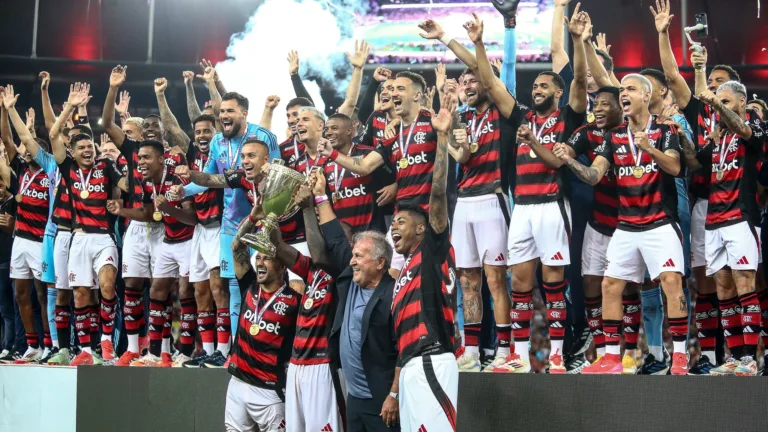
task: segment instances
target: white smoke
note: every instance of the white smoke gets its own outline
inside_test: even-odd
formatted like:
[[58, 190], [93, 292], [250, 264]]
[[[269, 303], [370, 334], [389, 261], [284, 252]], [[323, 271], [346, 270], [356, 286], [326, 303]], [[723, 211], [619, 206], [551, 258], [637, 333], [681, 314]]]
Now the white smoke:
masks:
[[[350, 67], [344, 53], [353, 51], [352, 28], [355, 21], [354, 13], [363, 11], [362, 0], [266, 0], [256, 10], [247, 23], [244, 31], [232, 36], [227, 51], [229, 59], [216, 65], [217, 70], [229, 91], [236, 91], [248, 97], [250, 105], [249, 122], [258, 123], [263, 111], [264, 103], [268, 95], [277, 95], [282, 99], [273, 116], [272, 131], [282, 140], [286, 135], [285, 104], [295, 96], [288, 71], [287, 57], [290, 50], [297, 50], [301, 59], [300, 73], [315, 104], [321, 111], [326, 107], [320, 95], [320, 87], [318, 83], [335, 88], [337, 93], [343, 95], [349, 82]], [[313, 80], [307, 80], [309, 74]]]

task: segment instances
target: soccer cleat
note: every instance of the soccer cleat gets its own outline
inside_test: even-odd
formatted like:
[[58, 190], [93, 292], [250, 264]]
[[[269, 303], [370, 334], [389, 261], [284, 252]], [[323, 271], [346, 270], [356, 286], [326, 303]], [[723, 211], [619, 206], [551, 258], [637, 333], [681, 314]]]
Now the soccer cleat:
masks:
[[170, 367], [170, 364], [163, 361], [161, 357], [154, 356], [150, 352], [134, 361], [129, 365], [132, 367]]
[[125, 351], [121, 357], [112, 365], [124, 367], [131, 366], [131, 363], [136, 360], [140, 357], [138, 353], [127, 351]]
[[182, 365], [182, 367], [187, 368], [197, 368], [201, 367], [202, 364], [207, 361], [210, 360], [210, 356], [206, 354], [204, 354], [197, 357], [194, 357], [189, 360]]
[[12, 351], [5, 355], [1, 357], [0, 358], [0, 364], [12, 364], [17, 360], [22, 358], [24, 353], [20, 353], [22, 352], [16, 350], [12, 350]]
[[170, 353], [161, 353], [161, 362], [164, 363], [163, 367], [172, 367], [172, 366], [174, 362], [174, 357], [172, 357]]
[[563, 362], [563, 358], [558, 349], [554, 354], [550, 355], [549, 360], [549, 374], [566, 374], [566, 368]]
[[191, 358], [185, 355], [180, 353], [174, 360], [172, 364], [172, 367], [177, 368], [183, 367], [183, 365], [187, 362], [191, 360]]
[[611, 374], [620, 375], [623, 371], [623, 366], [618, 355], [606, 355], [599, 358], [599, 360], [586, 367], [581, 370], [581, 374]]
[[516, 373], [520, 374], [525, 373], [529, 373], [531, 369], [530, 361], [526, 352], [526, 358], [523, 358], [516, 353], [512, 353], [505, 358], [505, 362], [501, 365], [493, 370], [493, 372], [512, 373]]
[[111, 361], [115, 359], [115, 355], [114, 346], [112, 342], [113, 341], [105, 340], [101, 341], [102, 357], [104, 361]]
[[148, 351], [150, 343], [150, 339], [148, 335], [144, 336], [140, 336], [139, 339], [139, 353], [143, 353], [146, 349], [148, 353]]
[[201, 367], [206, 368], [223, 368], [228, 359], [218, 350], [211, 355], [209, 359], [202, 364]]
[[590, 362], [586, 358], [585, 354], [577, 354], [572, 356], [566, 360], [566, 374], [580, 374], [584, 367], [589, 366]]
[[735, 375], [736, 368], [740, 366], [740, 361], [732, 357], [728, 359], [724, 364], [710, 370], [710, 375], [718, 376], [722, 376]]
[[78, 354], [70, 364], [70, 366], [76, 366], [95, 365], [95, 356], [83, 350], [79, 355]]
[[36, 348], [28, 347], [27, 350], [21, 358], [15, 360], [13, 364], [29, 364], [34, 362], [38, 360], [42, 357], [43, 350], [40, 348]]
[[622, 359], [622, 365], [623, 369], [622, 374], [625, 375], [633, 375], [637, 374], [637, 366], [634, 358], [630, 356], [625, 355]]
[[489, 357], [490, 362], [487, 362], [482, 369], [483, 372], [494, 372], [494, 369], [500, 366], [505, 363], [507, 356], [503, 355], [496, 354], [496, 356], [492, 358]]
[[458, 368], [460, 372], [480, 372], [481, 368], [479, 358], [479, 353], [471, 354], [465, 351], [457, 360]]
[[666, 375], [670, 368], [668, 360], [669, 355], [666, 349], [662, 349], [664, 350], [664, 361], [657, 360], [653, 354], [649, 354], [646, 358], [644, 364], [640, 370], [639, 374], [644, 375]]
[[59, 348], [55, 347], [51, 347], [53, 348], [46, 348], [43, 353], [40, 359], [35, 362], [35, 363], [39, 364], [46, 365], [50, 359], [51, 358], [59, 351]]
[[734, 372], [736, 376], [757, 376], [757, 363], [752, 356], [745, 356], [741, 358], [739, 365], [735, 368]]
[[688, 358], [687, 353], [677, 352], [672, 354], [672, 366], [670, 370], [672, 375], [686, 375], [689, 369], [688, 364]]
[[688, 372], [688, 375], [709, 375], [710, 373], [716, 366], [712, 364], [708, 356], [705, 355], [701, 355], [695, 364], [691, 366]]
[[63, 348], [59, 349], [54, 349], [55, 353], [48, 359], [47, 364], [53, 366], [66, 366], [70, 365], [70, 352], [68, 348]]

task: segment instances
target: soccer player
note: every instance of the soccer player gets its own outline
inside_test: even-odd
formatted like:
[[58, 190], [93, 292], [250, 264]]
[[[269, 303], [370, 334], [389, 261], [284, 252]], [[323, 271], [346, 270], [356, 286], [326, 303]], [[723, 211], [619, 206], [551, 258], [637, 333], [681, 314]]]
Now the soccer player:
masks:
[[[582, 370], [583, 374], [605, 373], [621, 374], [623, 370], [619, 344], [622, 315], [621, 295], [627, 282], [642, 283], [647, 266], [652, 280], [659, 280], [668, 300], [669, 326], [674, 345], [671, 373], [675, 375], [685, 375], [688, 370], [687, 352], [685, 348], [688, 326], [688, 307], [682, 288], [683, 262], [682, 239], [677, 218], [677, 193], [674, 179], [681, 171], [679, 139], [670, 126], [658, 123], [648, 110], [652, 89], [650, 81], [642, 75], [631, 74], [623, 77], [620, 98], [623, 113], [629, 120], [607, 134], [602, 145], [595, 149], [596, 157], [589, 168], [573, 161], [569, 166], [582, 180], [590, 184], [597, 184], [612, 166], [616, 178], [619, 200], [619, 223], [607, 249], [608, 265], [602, 282], [603, 300], [603, 331], [606, 343], [606, 355]], [[557, 155], [563, 160], [565, 152], [565, 146], [558, 146]]]
[[477, 17], [464, 25], [475, 44], [480, 79], [488, 88], [492, 99], [502, 116], [518, 130], [518, 145], [516, 153], [516, 176], [514, 194], [515, 207], [512, 213], [508, 241], [508, 264], [512, 266], [513, 288], [511, 320], [517, 355], [499, 367], [515, 373], [526, 373], [530, 371], [529, 346], [533, 282], [537, 265], [541, 263], [551, 343], [549, 373], [566, 373], [563, 357], [563, 342], [567, 320], [565, 305], [565, 292], [567, 285], [564, 275], [564, 267], [570, 263], [569, 244], [571, 229], [567, 187], [561, 168], [563, 163], [551, 153], [555, 142], [563, 142], [583, 122], [586, 105], [586, 64], [581, 36], [587, 24], [586, 15], [577, 8], [569, 24], [574, 46], [574, 64], [577, 78], [572, 83], [568, 106], [558, 110], [559, 100], [563, 93], [563, 83], [559, 75], [549, 71], [539, 74], [532, 88], [533, 109], [521, 106], [494, 75], [482, 41], [483, 23]]
[[[696, 159], [688, 162], [694, 167], [711, 164], [710, 192], [706, 220], [706, 265], [707, 276], [714, 277], [727, 344], [732, 355], [724, 364], [710, 371], [711, 375], [753, 376], [757, 374], [756, 351], [760, 335], [761, 305], [754, 287], [760, 249], [760, 211], [757, 201], [757, 173], [765, 138], [760, 119], [756, 116], [748, 122], [746, 114], [747, 89], [739, 82], [729, 81], [719, 86], [716, 95], [707, 89], [698, 95], [698, 99], [712, 108], [720, 117], [720, 122], [708, 145], [696, 153]], [[740, 306], [742, 319], [737, 323], [732, 317]], [[686, 157], [695, 153], [692, 147], [686, 149]]]
[[408, 431], [422, 429], [439, 431], [456, 430], [456, 405], [458, 389], [458, 368], [454, 355], [454, 306], [452, 299], [456, 281], [453, 249], [449, 240], [448, 222], [447, 185], [448, 156], [447, 143], [452, 127], [452, 116], [456, 109], [456, 102], [448, 96], [442, 101], [440, 113], [428, 118], [436, 135], [436, 149], [433, 161], [434, 167], [427, 211], [416, 202], [400, 204], [392, 224], [392, 239], [397, 252], [407, 257], [396, 283], [392, 307], [398, 351], [399, 383], [399, 404], [401, 428]]

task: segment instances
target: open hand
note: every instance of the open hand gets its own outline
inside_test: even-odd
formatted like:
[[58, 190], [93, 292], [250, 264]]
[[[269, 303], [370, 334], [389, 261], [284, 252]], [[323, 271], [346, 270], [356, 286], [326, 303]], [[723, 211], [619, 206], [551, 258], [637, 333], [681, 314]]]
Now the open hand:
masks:
[[290, 50], [288, 54], [289, 71], [290, 75], [295, 75], [299, 73], [299, 67], [300, 61], [298, 52], [294, 50]]
[[474, 43], [482, 42], [483, 30], [483, 21], [479, 19], [478, 15], [473, 12], [473, 16], [474, 20], [467, 21], [463, 26], [467, 33], [471, 41]]
[[671, 9], [669, 0], [656, 0], [656, 9], [652, 6], [650, 6], [650, 10], [654, 17], [656, 29], [658, 33], [666, 33], [668, 30], [674, 16], [670, 14]]
[[422, 38], [429, 39], [437, 40], [444, 36], [444, 32], [440, 25], [435, 21], [430, 19], [425, 21], [417, 26], [423, 31], [419, 34]]
[[119, 114], [123, 115], [128, 112], [129, 105], [130, 101], [130, 96], [128, 92], [124, 90], [120, 92], [119, 103], [114, 107]]
[[357, 41], [356, 39], [355, 44], [355, 50], [354, 54], [346, 53], [347, 57], [354, 68], [361, 69], [365, 64], [370, 52], [370, 45], [363, 40]]
[[117, 65], [112, 71], [110, 77], [110, 87], [119, 87], [126, 81], [127, 66]]

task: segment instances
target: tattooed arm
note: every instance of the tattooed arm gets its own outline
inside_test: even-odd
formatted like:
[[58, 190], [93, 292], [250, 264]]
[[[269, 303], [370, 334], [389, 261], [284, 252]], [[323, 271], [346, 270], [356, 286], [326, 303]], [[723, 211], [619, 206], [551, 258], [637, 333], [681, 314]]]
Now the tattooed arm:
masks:
[[224, 174], [207, 174], [207, 173], [190, 170], [189, 175], [190, 181], [200, 186], [211, 188], [216, 188], [223, 189], [229, 187]]
[[581, 180], [593, 186], [599, 183], [610, 167], [610, 162], [605, 156], [598, 154], [589, 168], [585, 166], [572, 157], [576, 155], [568, 145], [561, 143], [556, 143], [553, 149], [554, 155], [558, 158]]
[[185, 85], [185, 89], [188, 114], [191, 123], [202, 114], [202, 113], [197, 102], [193, 83], [195, 75], [194, 72], [188, 71], [184, 71], [183, 76]]
[[182, 149], [185, 154], [189, 147], [190, 141], [189, 136], [182, 130], [176, 118], [172, 112], [166, 100], [165, 93], [168, 83], [165, 78], [156, 78], [154, 86], [162, 123], [170, 136], [171, 145], [175, 145]]
[[447, 147], [448, 137], [451, 132], [452, 114], [456, 109], [457, 103], [448, 95], [442, 100], [440, 112], [432, 118], [432, 125], [438, 134], [438, 139], [434, 165], [432, 184], [429, 205], [429, 221], [431, 226], [435, 233], [441, 233], [447, 228], [448, 219], [447, 183], [448, 161], [448, 152]]

